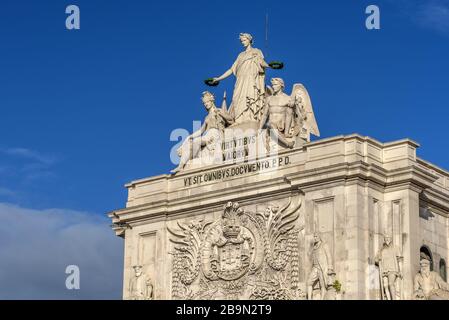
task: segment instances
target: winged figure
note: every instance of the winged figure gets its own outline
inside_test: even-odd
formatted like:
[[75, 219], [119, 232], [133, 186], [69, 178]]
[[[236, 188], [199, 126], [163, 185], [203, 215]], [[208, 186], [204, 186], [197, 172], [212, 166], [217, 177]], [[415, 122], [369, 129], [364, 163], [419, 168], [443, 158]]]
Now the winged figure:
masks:
[[308, 142], [310, 142], [310, 135], [312, 134], [315, 136], [319, 137], [320, 133], [315, 117], [310, 97], [305, 87], [301, 84], [295, 84], [292, 91], [291, 98], [294, 99], [295, 113], [295, 117], [292, 119], [294, 131], [294, 135], [299, 134], [301, 138], [305, 139]]
[[320, 136], [320, 134], [314, 114], [311, 102], [310, 97], [305, 87], [301, 84], [294, 84], [291, 96], [284, 93], [285, 84], [281, 78], [274, 78], [270, 81], [272, 86], [267, 88], [266, 93], [267, 94], [265, 107], [260, 124], [260, 129], [266, 127], [270, 135], [274, 137], [283, 145], [289, 148], [293, 148], [297, 142], [299, 137], [302, 141], [310, 142], [310, 135]]

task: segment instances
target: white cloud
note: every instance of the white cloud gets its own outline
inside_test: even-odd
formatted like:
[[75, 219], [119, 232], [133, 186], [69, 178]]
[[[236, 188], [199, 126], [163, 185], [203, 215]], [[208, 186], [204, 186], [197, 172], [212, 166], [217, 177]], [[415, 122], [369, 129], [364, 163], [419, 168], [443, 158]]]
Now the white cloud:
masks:
[[0, 175], [4, 177], [14, 177], [16, 181], [27, 183], [33, 182], [39, 180], [53, 178], [57, 177], [53, 170], [54, 165], [60, 161], [59, 157], [52, 154], [46, 154], [26, 148], [0, 148], [0, 153], [2, 165], [0, 168]]
[[394, 5], [414, 22], [422, 27], [433, 30], [445, 35], [449, 35], [449, 0], [389, 0], [389, 3]]
[[417, 17], [418, 22], [424, 26], [435, 30], [445, 34], [449, 35], [449, 1], [430, 1], [425, 4], [421, 6], [418, 12]]
[[[115, 236], [109, 225], [108, 218], [86, 213], [61, 209], [39, 210], [28, 209], [9, 204], [0, 203], [0, 299], [120, 299], [122, 292], [123, 248], [123, 240]], [[80, 290], [67, 290], [65, 286], [65, 268], [69, 265], [77, 265], [80, 269]]]
[[0, 151], [10, 156], [20, 157], [23, 158], [39, 162], [39, 163], [47, 165], [51, 165], [55, 163], [58, 159], [54, 156], [50, 155], [45, 155], [35, 151], [25, 148], [7, 148]]

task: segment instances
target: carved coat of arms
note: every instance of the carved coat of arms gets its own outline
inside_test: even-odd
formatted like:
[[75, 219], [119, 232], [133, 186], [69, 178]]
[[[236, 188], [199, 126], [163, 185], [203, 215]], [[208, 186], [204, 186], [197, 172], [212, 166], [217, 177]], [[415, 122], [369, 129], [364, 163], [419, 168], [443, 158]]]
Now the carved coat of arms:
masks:
[[298, 195], [294, 200], [290, 199], [286, 205], [281, 208], [274, 206], [268, 206], [264, 212], [250, 212], [245, 210], [237, 203], [230, 202], [225, 205], [220, 219], [207, 222], [203, 220], [193, 221], [187, 224], [178, 223], [179, 229], [175, 230], [168, 229], [171, 235], [170, 240], [174, 245], [172, 276], [172, 296], [176, 299], [296, 299], [304, 297], [298, 286], [299, 281], [298, 222], [301, 201]]

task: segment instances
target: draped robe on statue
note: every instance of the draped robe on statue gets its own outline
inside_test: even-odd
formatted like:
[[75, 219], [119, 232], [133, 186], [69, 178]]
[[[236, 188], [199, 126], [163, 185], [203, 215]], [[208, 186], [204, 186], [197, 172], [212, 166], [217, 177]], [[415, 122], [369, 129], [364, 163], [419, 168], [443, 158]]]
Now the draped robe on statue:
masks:
[[236, 78], [231, 107], [230, 108], [236, 124], [252, 121], [256, 121], [260, 119], [263, 108], [263, 102], [265, 91], [265, 83], [264, 57], [262, 52], [259, 49], [253, 48], [239, 54], [231, 69]]

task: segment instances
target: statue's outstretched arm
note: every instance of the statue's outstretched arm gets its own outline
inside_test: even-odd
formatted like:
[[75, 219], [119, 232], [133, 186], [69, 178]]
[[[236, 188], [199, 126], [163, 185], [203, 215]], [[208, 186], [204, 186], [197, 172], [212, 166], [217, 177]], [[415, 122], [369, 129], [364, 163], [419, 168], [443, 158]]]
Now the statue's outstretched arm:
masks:
[[260, 62], [261, 67], [265, 69], [270, 68], [271, 68], [268, 63], [267, 63], [263, 57], [261, 57]]
[[271, 67], [265, 60], [264, 54], [263, 54], [261, 50], [257, 49], [255, 49], [257, 58], [257, 61], [261, 68], [265, 69], [267, 68], [271, 68]]
[[233, 73], [232, 69], [228, 69], [224, 74], [219, 77], [215, 78], [214, 79], [215, 82], [224, 80], [225, 79], [232, 75]]

